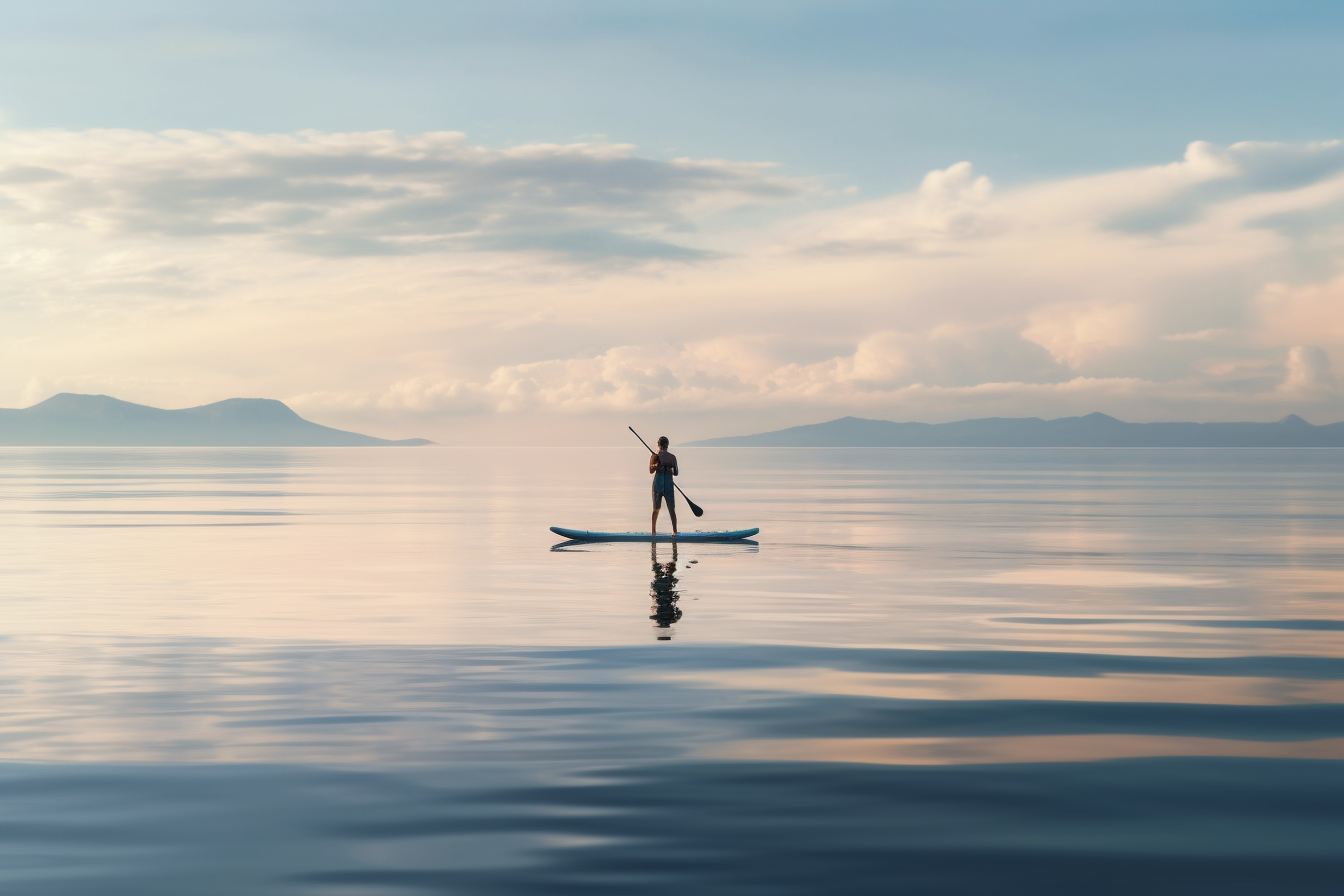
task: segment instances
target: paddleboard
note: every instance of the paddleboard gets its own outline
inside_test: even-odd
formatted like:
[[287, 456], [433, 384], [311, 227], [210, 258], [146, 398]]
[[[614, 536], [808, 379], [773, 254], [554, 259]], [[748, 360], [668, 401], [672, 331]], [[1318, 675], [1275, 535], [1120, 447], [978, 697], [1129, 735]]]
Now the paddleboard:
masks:
[[[549, 531], [568, 539], [584, 541], [646, 541], [671, 542], [673, 538], [670, 532], [659, 532], [654, 540], [648, 532], [607, 532], [571, 529], [552, 526]], [[679, 533], [675, 540], [679, 543], [731, 541], [749, 538], [758, 534], [759, 528], [722, 531], [696, 531]]]

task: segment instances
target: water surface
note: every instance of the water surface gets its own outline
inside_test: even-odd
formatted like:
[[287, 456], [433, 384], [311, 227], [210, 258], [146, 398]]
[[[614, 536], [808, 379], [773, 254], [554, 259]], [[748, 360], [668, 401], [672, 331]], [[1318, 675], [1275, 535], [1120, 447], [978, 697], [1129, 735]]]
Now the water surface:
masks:
[[682, 449], [684, 487], [709, 513], [699, 522], [683, 509], [682, 528], [762, 527], [754, 543], [686, 546], [560, 543], [548, 525], [627, 530], [647, 523], [647, 487], [640, 451], [561, 450], [540, 467], [531, 451], [454, 449], [0, 449], [0, 583], [6, 607], [0, 631], [0, 882], [21, 893], [930, 893], [1337, 892], [1344, 866], [1344, 451]]

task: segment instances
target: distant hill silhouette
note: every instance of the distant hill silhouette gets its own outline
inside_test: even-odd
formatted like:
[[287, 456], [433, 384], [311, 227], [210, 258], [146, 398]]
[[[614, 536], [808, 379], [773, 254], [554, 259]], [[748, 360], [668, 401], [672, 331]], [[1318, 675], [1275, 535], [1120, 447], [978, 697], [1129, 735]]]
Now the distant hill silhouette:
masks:
[[693, 446], [722, 447], [1344, 447], [1344, 423], [1316, 426], [1293, 414], [1273, 423], [1128, 423], [1098, 412], [1084, 416], [1046, 420], [1039, 418], [986, 418], [938, 424], [906, 423], [850, 417], [753, 435], [716, 438], [688, 443]]
[[426, 439], [388, 440], [331, 428], [305, 420], [279, 400], [235, 398], [193, 408], [166, 410], [127, 402], [104, 395], [61, 393], [26, 409], [0, 409], [0, 446], [283, 446], [306, 447], [335, 446], [409, 446], [434, 444]]

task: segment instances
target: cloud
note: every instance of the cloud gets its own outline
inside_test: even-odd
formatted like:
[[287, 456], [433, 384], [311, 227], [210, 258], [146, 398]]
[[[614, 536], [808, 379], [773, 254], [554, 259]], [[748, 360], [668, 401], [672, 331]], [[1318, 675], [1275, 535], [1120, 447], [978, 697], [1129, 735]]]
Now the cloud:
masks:
[[1287, 362], [1287, 374], [1280, 388], [1285, 392], [1297, 395], [1310, 395], [1314, 393], [1329, 393], [1335, 391], [1337, 382], [1329, 357], [1320, 347], [1311, 345], [1293, 346], [1289, 351]]
[[[470, 429], [484, 441], [528, 438], [535, 421], [676, 417], [705, 433], [770, 428], [845, 414], [935, 420], [991, 415], [1049, 416], [1098, 410], [1133, 419], [1344, 418], [1337, 373], [1344, 359], [1344, 230], [1328, 212], [1344, 201], [1344, 174], [1335, 144], [1192, 144], [1177, 162], [1004, 187], [962, 161], [931, 171], [910, 191], [865, 200], [780, 177], [766, 166], [723, 160], [656, 160], [620, 144], [480, 148], [459, 135], [170, 133], [9, 131], [0, 136], [0, 392], [29, 401], [61, 383], [163, 406], [186, 406], [235, 395], [280, 396], [323, 423], [449, 440]], [[1181, 211], [1178, 223], [1143, 229], [1114, 227], [1125, 214]]]
[[800, 184], [770, 175], [767, 166], [712, 160], [656, 160], [637, 156], [630, 146], [607, 144], [533, 144], [498, 150], [470, 145], [460, 133], [433, 133], [411, 136], [388, 133], [261, 135], [231, 132], [39, 131], [0, 134], [0, 189], [6, 219], [17, 226], [80, 229], [120, 237], [155, 236], [175, 238], [257, 237], [294, 252], [328, 256], [400, 255], [449, 251], [538, 251], [587, 262], [615, 259], [697, 260], [713, 253], [676, 242], [702, 218], [727, 209], [788, 199], [802, 192]]
[[923, 222], [933, 230], [956, 236], [967, 237], [990, 234], [996, 231], [994, 223], [984, 217], [983, 210], [992, 193], [992, 185], [988, 177], [974, 175], [972, 163], [963, 161], [942, 170], [931, 171], [923, 179], [917, 194], [917, 206]]
[[834, 409], [901, 416], [959, 405], [984, 413], [1025, 402], [1050, 402], [1084, 414], [1090, 404], [1122, 402], [1127, 407], [1196, 403], [1225, 405], [1257, 394], [1268, 403], [1287, 393], [1310, 396], [1334, 386], [1328, 358], [1315, 346], [1294, 347], [1289, 353], [1287, 366], [1274, 365], [1267, 376], [1247, 378], [1243, 367], [1234, 366], [1203, 379], [1191, 378], [1175, 383], [1135, 377], [1061, 376], [1051, 381], [993, 380], [971, 376], [958, 383], [941, 376], [950, 345], [965, 350], [950, 366], [960, 370], [967, 356], [1013, 336], [1007, 332], [904, 333], [886, 331], [869, 335], [847, 351], [810, 363], [783, 362], [762, 341], [721, 339], [687, 345], [651, 344], [618, 346], [594, 356], [499, 366], [477, 380], [436, 380], [417, 378], [400, 381], [381, 392], [324, 393], [294, 396], [294, 406], [315, 411], [381, 409], [433, 416], [563, 414], [706, 413], [765, 408], [798, 410], [813, 416]]
[[715, 252], [678, 245], [658, 239], [643, 238], [606, 230], [588, 228], [553, 231], [519, 230], [480, 240], [479, 245], [484, 248], [511, 251], [522, 251], [538, 249], [561, 253], [576, 261], [595, 261], [603, 259], [655, 259], [675, 261], [703, 260], [714, 256]]
[[827, 233], [804, 232], [794, 237], [794, 253], [821, 257], [878, 254], [933, 257], [958, 253], [958, 242], [1002, 234], [1008, 224], [988, 211], [993, 197], [993, 185], [988, 177], [975, 174], [971, 162], [962, 161], [948, 167], [927, 172], [915, 193], [868, 205], [875, 214], [862, 216], [825, 215], [818, 223]]
[[12, 165], [0, 171], [0, 184], [14, 184], [18, 185], [27, 184], [45, 183], [61, 180], [66, 177], [61, 172], [35, 165]]
[[1058, 362], [1076, 370], [1093, 357], [1114, 348], [1133, 345], [1144, 336], [1145, 323], [1143, 311], [1134, 303], [1106, 304], [1095, 302], [1045, 306], [1030, 313], [1029, 324], [1022, 332], [1024, 338], [1045, 348]]
[[1225, 328], [1209, 328], [1194, 332], [1167, 334], [1162, 336], [1162, 340], [1173, 342], [1209, 342], [1226, 335], [1231, 331]]
[[1206, 142], [1198, 141], [1189, 145], [1184, 161], [1170, 167], [1166, 173], [1182, 185], [1160, 198], [1125, 210], [1111, 217], [1105, 226], [1123, 232], [1152, 234], [1197, 221], [1213, 206], [1239, 197], [1259, 193], [1282, 193], [1314, 185], [1338, 175], [1344, 168], [1344, 143], [1337, 141], [1296, 144], [1244, 142], [1220, 149]]
[[1255, 298], [1256, 336], [1267, 344], [1323, 343], [1344, 349], [1344, 276], [1339, 276], [1322, 283], [1294, 284], [1276, 283], [1267, 284]]

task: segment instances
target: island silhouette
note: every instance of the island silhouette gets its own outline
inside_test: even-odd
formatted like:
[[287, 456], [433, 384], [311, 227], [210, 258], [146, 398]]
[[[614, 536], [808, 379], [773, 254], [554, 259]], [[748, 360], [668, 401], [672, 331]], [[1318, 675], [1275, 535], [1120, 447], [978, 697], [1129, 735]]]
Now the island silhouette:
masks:
[[1344, 447], [1344, 423], [1316, 426], [1293, 413], [1275, 422], [1240, 422], [1196, 423], [1186, 422], [1128, 423], [1099, 412], [1081, 416], [1047, 420], [1040, 418], [984, 418], [937, 424], [889, 421], [850, 417], [752, 435], [725, 437], [689, 442], [688, 446], [717, 447], [1014, 447], [1197, 448]]
[[390, 440], [327, 427], [304, 419], [280, 400], [254, 398], [233, 398], [192, 408], [168, 410], [128, 402], [105, 395], [61, 393], [30, 407], [19, 409], [0, 408], [0, 445], [9, 446], [334, 447], [378, 446], [399, 447], [435, 444], [425, 439]]

